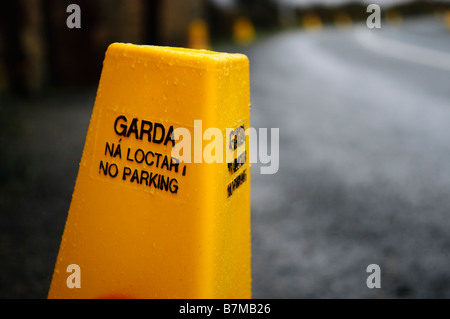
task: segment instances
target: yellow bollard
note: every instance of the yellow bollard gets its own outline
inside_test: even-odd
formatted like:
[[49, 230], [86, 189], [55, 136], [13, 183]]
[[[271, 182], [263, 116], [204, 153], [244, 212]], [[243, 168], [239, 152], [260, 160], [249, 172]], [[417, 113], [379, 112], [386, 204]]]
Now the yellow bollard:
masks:
[[[250, 186], [249, 142], [239, 134], [233, 134], [238, 127], [249, 128], [249, 64], [246, 55], [220, 53], [202, 50], [149, 46], [115, 43], [108, 47], [73, 195], [48, 296], [54, 298], [251, 298]], [[208, 135], [209, 128], [215, 128], [231, 139], [211, 151], [211, 141], [220, 142], [220, 135]], [[208, 154], [220, 153], [221, 146], [229, 161], [207, 163]], [[235, 157], [243, 154], [246, 162], [236, 165]], [[182, 151], [174, 152], [179, 145], [183, 145]], [[192, 154], [194, 161], [185, 160]]]
[[352, 18], [345, 12], [339, 12], [335, 15], [334, 20], [335, 24], [338, 29], [346, 29], [351, 27], [353, 23]]
[[303, 28], [307, 30], [308, 31], [314, 31], [312, 32], [320, 31], [322, 28], [322, 21], [320, 17], [317, 14], [313, 13], [308, 13], [303, 16], [302, 25], [303, 23]]
[[204, 20], [198, 19], [191, 22], [188, 29], [188, 47], [194, 49], [209, 49], [211, 48], [210, 44], [210, 40], [209, 31], [207, 23]]
[[248, 18], [244, 17], [241, 17], [235, 20], [233, 27], [233, 38], [235, 42], [241, 45], [248, 45], [252, 43], [254, 41], [255, 37], [255, 29], [253, 24]]

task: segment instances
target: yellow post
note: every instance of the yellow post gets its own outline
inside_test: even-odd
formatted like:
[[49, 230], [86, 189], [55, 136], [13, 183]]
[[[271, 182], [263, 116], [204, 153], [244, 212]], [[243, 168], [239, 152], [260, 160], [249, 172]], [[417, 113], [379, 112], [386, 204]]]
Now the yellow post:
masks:
[[[250, 165], [248, 159], [249, 146], [235, 128], [249, 128], [249, 64], [246, 56], [199, 50], [114, 43], [108, 47], [74, 191], [48, 296], [50, 298], [251, 298], [250, 193]], [[222, 151], [226, 156], [245, 156], [243, 165], [219, 160], [208, 164], [206, 159]], [[221, 142], [221, 136], [216, 131], [214, 138], [207, 131], [213, 127], [223, 133], [223, 142], [230, 135], [230, 141], [219, 144], [211, 153], [211, 143]], [[183, 161], [173, 156], [175, 148], [182, 144]], [[194, 161], [187, 160], [189, 152]]]

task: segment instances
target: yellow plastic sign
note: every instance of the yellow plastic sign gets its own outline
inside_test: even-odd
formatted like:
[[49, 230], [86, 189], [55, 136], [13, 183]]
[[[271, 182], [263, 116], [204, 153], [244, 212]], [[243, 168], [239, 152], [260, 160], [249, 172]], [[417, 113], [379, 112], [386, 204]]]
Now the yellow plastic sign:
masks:
[[[71, 203], [55, 267], [48, 298], [251, 298], [250, 170], [248, 158], [249, 142], [238, 131], [249, 127], [249, 65], [246, 55], [221, 53], [199, 50], [114, 43], [108, 47]], [[218, 147], [208, 156], [212, 143], [220, 142], [220, 136], [208, 134], [208, 127], [223, 132], [223, 148]], [[185, 145], [179, 154], [186, 158], [191, 154], [192, 162], [173, 157], [174, 149], [179, 143]], [[205, 160], [221, 153], [232, 160], [213, 161]], [[176, 138], [180, 130], [186, 133]], [[199, 144], [202, 152], [198, 156]]]

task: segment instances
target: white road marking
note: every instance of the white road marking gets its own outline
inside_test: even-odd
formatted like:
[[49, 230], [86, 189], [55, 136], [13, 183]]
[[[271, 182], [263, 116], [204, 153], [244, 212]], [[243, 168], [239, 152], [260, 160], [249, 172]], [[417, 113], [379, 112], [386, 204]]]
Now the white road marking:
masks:
[[375, 31], [362, 27], [356, 29], [354, 34], [357, 41], [366, 48], [379, 53], [396, 58], [429, 66], [444, 70], [450, 71], [450, 54], [444, 52], [410, 44], [400, 42], [380, 36], [375, 34]]

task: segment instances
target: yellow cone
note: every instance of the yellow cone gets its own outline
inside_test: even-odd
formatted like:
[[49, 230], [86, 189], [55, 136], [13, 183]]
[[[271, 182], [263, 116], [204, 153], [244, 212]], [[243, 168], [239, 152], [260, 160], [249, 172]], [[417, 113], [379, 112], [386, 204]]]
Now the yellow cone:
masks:
[[350, 16], [345, 12], [339, 12], [335, 15], [334, 19], [336, 27], [340, 29], [346, 29], [351, 27], [353, 23], [353, 22]]
[[[210, 140], [202, 141], [202, 137], [207, 128], [219, 128], [225, 134], [226, 128], [249, 127], [249, 80], [248, 59], [243, 55], [175, 48], [133, 45], [115, 43], [108, 48], [71, 203], [49, 292], [48, 298], [251, 298], [250, 235], [250, 169], [248, 160], [241, 166], [231, 166], [226, 163], [180, 163], [171, 159], [174, 145], [171, 133], [183, 128], [192, 135], [192, 142], [200, 136], [200, 145], [206, 148]], [[248, 152], [248, 143], [244, 143], [244, 149], [231, 150], [224, 144], [224, 152]]]
[[393, 10], [386, 12], [386, 17], [385, 17], [388, 24], [394, 26], [401, 26], [403, 23], [403, 18], [401, 13], [397, 11]]
[[242, 45], [248, 45], [252, 43], [254, 41], [255, 37], [255, 29], [253, 24], [250, 19], [249, 19], [245, 17], [241, 17], [237, 19], [236, 20], [233, 26], [233, 35], [234, 41]]
[[207, 24], [204, 20], [198, 19], [191, 22], [188, 29], [188, 47], [194, 49], [211, 49], [210, 42], [209, 29]]
[[445, 12], [444, 15], [444, 23], [448, 30], [449, 29], [450, 31], [450, 10], [449, 10]]
[[307, 30], [307, 31], [311, 31], [316, 32], [321, 30], [322, 28], [322, 22], [321, 17], [314, 13], [308, 13], [303, 16], [302, 25], [303, 23], [303, 28]]

